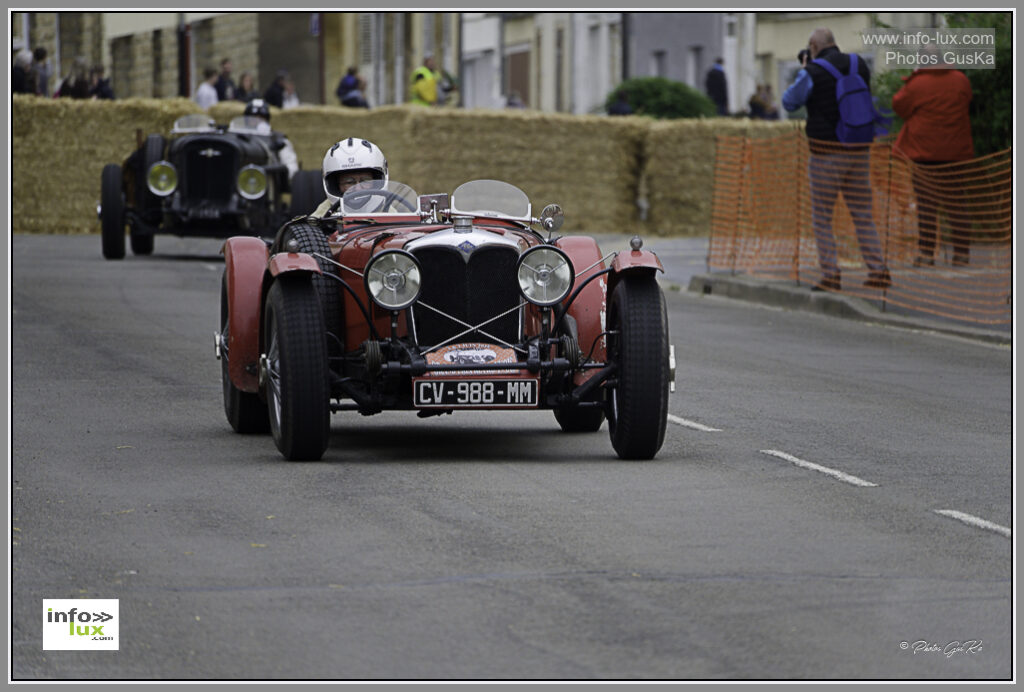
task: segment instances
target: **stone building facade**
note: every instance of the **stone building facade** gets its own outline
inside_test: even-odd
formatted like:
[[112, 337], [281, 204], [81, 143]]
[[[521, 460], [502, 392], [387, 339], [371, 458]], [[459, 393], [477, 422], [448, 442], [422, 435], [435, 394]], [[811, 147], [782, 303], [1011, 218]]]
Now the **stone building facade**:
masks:
[[[234, 67], [235, 80], [244, 70], [258, 76], [257, 43], [258, 45], [257, 13], [229, 13], [189, 22], [183, 26], [173, 23], [150, 27], [111, 39], [109, 45], [114, 91], [120, 97], [168, 97], [182, 95], [191, 96], [201, 80], [203, 69], [208, 66], [219, 70], [222, 58], [230, 58]], [[188, 57], [185, 76], [181, 74], [179, 67], [179, 33], [183, 33], [188, 46]]]
[[433, 54], [441, 68], [454, 75], [459, 71], [458, 45], [461, 19], [459, 13], [227, 12], [34, 12], [12, 14], [12, 35], [16, 43], [27, 41], [30, 49], [40, 45], [47, 48], [55, 68], [54, 85], [70, 71], [73, 59], [81, 54], [89, 65], [104, 65], [118, 98], [193, 96], [205, 67], [219, 68], [223, 58], [231, 58], [236, 84], [243, 72], [251, 73], [258, 92], [266, 90], [279, 70], [288, 71], [302, 103], [336, 104], [335, 87], [349, 66], [356, 66], [368, 83], [368, 93], [374, 106], [407, 101], [409, 76], [427, 54]]
[[103, 64], [103, 37], [102, 12], [16, 12], [11, 14], [12, 47], [24, 46], [31, 50], [41, 47], [46, 49], [53, 74], [49, 88], [51, 94], [60, 86], [60, 78], [69, 74], [75, 57], [83, 57], [89, 66]]

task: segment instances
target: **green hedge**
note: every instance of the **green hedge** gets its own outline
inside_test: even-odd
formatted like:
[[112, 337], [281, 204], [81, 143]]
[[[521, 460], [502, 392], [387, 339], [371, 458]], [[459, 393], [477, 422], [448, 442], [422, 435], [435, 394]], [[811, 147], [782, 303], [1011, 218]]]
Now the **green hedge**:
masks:
[[708, 96], [684, 83], [661, 77], [635, 77], [623, 81], [607, 95], [604, 108], [607, 112], [616, 101], [619, 93], [624, 93], [627, 102], [633, 110], [634, 114], [666, 119], [713, 117], [717, 115], [717, 108]]

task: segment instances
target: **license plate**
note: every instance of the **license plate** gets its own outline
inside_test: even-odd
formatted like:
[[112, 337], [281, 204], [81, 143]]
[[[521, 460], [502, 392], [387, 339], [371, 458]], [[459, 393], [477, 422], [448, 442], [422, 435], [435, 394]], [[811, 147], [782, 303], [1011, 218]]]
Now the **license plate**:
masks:
[[414, 381], [414, 406], [422, 408], [432, 407], [455, 408], [485, 408], [536, 407], [538, 403], [538, 381], [532, 379], [460, 380], [420, 379]]

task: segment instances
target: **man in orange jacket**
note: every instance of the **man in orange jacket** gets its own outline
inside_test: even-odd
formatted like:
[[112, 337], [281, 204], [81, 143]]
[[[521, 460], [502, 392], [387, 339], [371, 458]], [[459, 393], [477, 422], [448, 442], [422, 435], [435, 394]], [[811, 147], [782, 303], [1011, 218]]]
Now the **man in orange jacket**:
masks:
[[918, 253], [914, 266], [933, 265], [937, 238], [936, 215], [944, 197], [947, 202], [954, 248], [953, 265], [968, 264], [970, 221], [962, 204], [964, 167], [959, 162], [974, 158], [969, 111], [972, 92], [969, 80], [964, 73], [938, 62], [935, 67], [920, 68], [904, 79], [905, 83], [893, 98], [893, 109], [905, 121], [894, 146], [895, 150], [914, 162], [912, 178], [917, 200], [918, 226]]

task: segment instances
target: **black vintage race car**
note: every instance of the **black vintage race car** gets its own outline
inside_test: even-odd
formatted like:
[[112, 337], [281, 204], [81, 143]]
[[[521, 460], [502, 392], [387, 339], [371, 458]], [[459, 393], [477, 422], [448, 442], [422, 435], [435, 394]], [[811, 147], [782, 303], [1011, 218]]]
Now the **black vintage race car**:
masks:
[[237, 116], [226, 126], [218, 125], [205, 114], [189, 114], [176, 120], [168, 137], [153, 133], [121, 164], [107, 164], [102, 171], [101, 200], [97, 210], [102, 229], [102, 252], [107, 259], [122, 259], [125, 254], [125, 229], [127, 225], [133, 254], [146, 255], [153, 251], [155, 235], [228, 237], [241, 234], [270, 237], [290, 217], [311, 212], [324, 197], [319, 170], [298, 171], [289, 183], [289, 172], [279, 153], [286, 144], [284, 138], [259, 117]]

